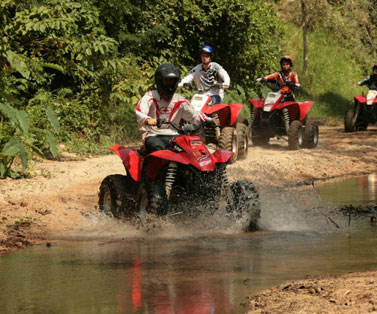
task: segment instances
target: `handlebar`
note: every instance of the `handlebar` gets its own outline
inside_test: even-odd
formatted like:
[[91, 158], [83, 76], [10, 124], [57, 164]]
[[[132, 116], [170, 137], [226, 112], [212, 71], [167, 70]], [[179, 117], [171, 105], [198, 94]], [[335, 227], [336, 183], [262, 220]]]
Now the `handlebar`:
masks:
[[[199, 93], [209, 91], [211, 88], [216, 87], [220, 88], [221, 89], [228, 89], [229, 87], [229, 85], [221, 83], [219, 83], [215, 81], [209, 88], [210, 89], [198, 89]], [[191, 86], [193, 86], [189, 83], [185, 83], [181, 85], [178, 85], [179, 88], [187, 88]]]
[[206, 126], [211, 126], [212, 122], [208, 121], [201, 122], [197, 127], [195, 127], [191, 124], [186, 124], [182, 126], [176, 124], [170, 121], [167, 121], [162, 119], [158, 119], [157, 122], [157, 127], [159, 128], [163, 125], [169, 125], [173, 127], [179, 134], [183, 134], [190, 135], [200, 130], [203, 126], [208, 125]]

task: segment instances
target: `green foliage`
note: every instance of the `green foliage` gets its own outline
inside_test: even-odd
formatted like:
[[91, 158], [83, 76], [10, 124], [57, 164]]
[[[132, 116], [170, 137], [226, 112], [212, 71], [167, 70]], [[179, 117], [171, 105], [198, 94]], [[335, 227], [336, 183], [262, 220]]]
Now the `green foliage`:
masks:
[[54, 157], [57, 155], [56, 142], [53, 132], [58, 134], [59, 128], [59, 123], [56, 116], [51, 109], [47, 109], [53, 130], [31, 127], [29, 115], [23, 110], [18, 110], [5, 103], [0, 103], [0, 112], [2, 113], [0, 123], [1, 128], [0, 147], [0, 179], [9, 176], [16, 177], [17, 173], [11, 169], [13, 163], [16, 157], [21, 157], [23, 172], [27, 169], [30, 158], [33, 152], [45, 156], [41, 148], [41, 144], [47, 143], [51, 153]]
[[57, 142], [65, 142], [69, 149], [94, 153], [103, 151], [104, 146], [113, 141], [125, 143], [139, 139], [139, 132], [136, 124], [134, 110], [140, 98], [154, 86], [153, 73], [159, 64], [167, 62], [177, 64], [184, 76], [199, 60], [198, 48], [204, 44], [211, 44], [216, 50], [215, 60], [224, 66], [232, 78], [232, 85], [227, 94], [227, 102], [247, 102], [255, 78], [262, 72], [270, 70], [279, 51], [279, 39], [281, 35], [281, 25], [273, 10], [261, 0], [190, 1], [186, 0], [107, 0], [45, 0], [35, 1], [3, 0], [0, 4], [0, 102], [2, 106], [0, 121], [1, 176], [13, 175], [11, 169], [17, 157], [21, 158], [25, 170], [33, 153], [51, 157], [57, 155]]
[[361, 94], [363, 88], [357, 86], [357, 82], [364, 78], [362, 67], [353, 56], [351, 51], [345, 50], [341, 42], [337, 41], [336, 37], [327, 31], [314, 31], [309, 36], [310, 49], [309, 50], [309, 74], [306, 76], [300, 76], [302, 72], [302, 49], [301, 30], [292, 25], [287, 24], [287, 32], [294, 34], [286, 44], [285, 50], [291, 53], [295, 61], [294, 67], [299, 76], [302, 88], [298, 90], [297, 95], [299, 100], [313, 100], [316, 102], [311, 111], [311, 115], [319, 117], [342, 117], [345, 111], [352, 106], [353, 95]]

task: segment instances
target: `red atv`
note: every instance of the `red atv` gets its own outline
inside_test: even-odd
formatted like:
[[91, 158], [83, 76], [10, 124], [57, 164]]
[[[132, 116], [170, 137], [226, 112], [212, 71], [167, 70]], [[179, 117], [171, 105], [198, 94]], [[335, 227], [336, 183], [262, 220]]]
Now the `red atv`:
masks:
[[184, 212], [195, 215], [207, 212], [200, 212], [201, 207], [209, 207], [207, 213], [214, 213], [223, 204], [222, 200], [225, 195], [226, 215], [247, 230], [256, 228], [256, 223], [260, 213], [258, 195], [252, 183], [245, 180], [229, 183], [226, 172], [226, 165], [234, 154], [230, 151], [218, 150], [211, 154], [200, 137], [190, 135], [196, 132], [207, 123], [203, 123], [196, 128], [188, 124], [178, 126], [171, 122], [162, 122], [174, 127], [181, 135], [172, 139], [168, 149], [154, 152], [146, 155], [135, 149], [131, 149], [118, 145], [114, 145], [109, 148], [121, 158], [124, 164], [127, 175], [109, 175], [101, 183], [99, 195], [99, 206], [101, 210], [114, 216], [129, 218], [138, 217], [142, 219], [147, 214], [175, 216]]
[[350, 109], [346, 112], [344, 121], [345, 131], [346, 132], [362, 131], [367, 129], [368, 124], [373, 124], [377, 122], [377, 90], [369, 90], [365, 98], [365, 95], [359, 96], [354, 97], [354, 108]]
[[[206, 144], [213, 143], [217, 146], [217, 149], [221, 149], [231, 151], [235, 154], [233, 156], [230, 160], [230, 164], [234, 162], [238, 159], [245, 158], [248, 152], [249, 132], [247, 120], [239, 117], [239, 115], [244, 105], [238, 103], [234, 103], [230, 105], [226, 104], [212, 104], [210, 95], [205, 94], [203, 90], [198, 90], [200, 91], [191, 98], [191, 103], [197, 111], [200, 111], [211, 117], [218, 117], [220, 121], [220, 126], [216, 128], [212, 128], [204, 127], [201, 135], [203, 138]], [[214, 83], [221, 88], [228, 88], [224, 84]]]
[[310, 121], [306, 122], [308, 113], [314, 102], [310, 101], [306, 101], [301, 103], [287, 99], [286, 95], [281, 93], [278, 85], [266, 81], [266, 85], [273, 91], [268, 94], [266, 98], [258, 99], [248, 99], [252, 107], [250, 126], [252, 134], [251, 137], [253, 145], [258, 146], [266, 145], [269, 141], [269, 139], [276, 136], [277, 138], [287, 140], [289, 149], [294, 150], [301, 148], [313, 148], [317, 146], [318, 142], [318, 126]]

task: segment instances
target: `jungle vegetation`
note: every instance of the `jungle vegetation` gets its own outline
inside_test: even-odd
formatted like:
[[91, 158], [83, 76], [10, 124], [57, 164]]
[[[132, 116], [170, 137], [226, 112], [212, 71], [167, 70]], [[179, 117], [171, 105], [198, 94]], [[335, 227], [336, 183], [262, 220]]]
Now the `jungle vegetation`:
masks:
[[[198, 48], [204, 44], [215, 47], [215, 59], [230, 73], [232, 84], [224, 102], [241, 102], [246, 104], [248, 98], [261, 93], [261, 87], [254, 82], [256, 78], [276, 70], [281, 53], [289, 53], [295, 57], [295, 70], [300, 74], [303, 68], [303, 48], [302, 33], [304, 29], [308, 40], [306, 74], [301, 76], [304, 87], [299, 97], [313, 97], [320, 104], [315, 112], [317, 116], [340, 116], [348, 103], [351, 92], [359, 92], [352, 87], [367, 71], [376, 58], [377, 0], [304, 0], [300, 1], [226, 0], [222, 1], [206, 0], [29, 0], [1, 0], [0, 8], [0, 178], [26, 175], [30, 159], [36, 154], [46, 158], [58, 157], [57, 143], [64, 143], [68, 149], [80, 153], [97, 153], [111, 143], [128, 143], [140, 139], [133, 112], [138, 101], [146, 91], [153, 87], [153, 72], [160, 63], [175, 63], [183, 74], [199, 62]], [[305, 21], [303, 21], [302, 1], [306, 4]]]

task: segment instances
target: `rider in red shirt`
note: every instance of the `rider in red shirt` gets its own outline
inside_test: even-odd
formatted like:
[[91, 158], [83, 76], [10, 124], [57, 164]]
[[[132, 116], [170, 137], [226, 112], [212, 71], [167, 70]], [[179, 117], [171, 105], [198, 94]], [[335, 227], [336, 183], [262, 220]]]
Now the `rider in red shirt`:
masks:
[[295, 100], [294, 89], [300, 86], [297, 74], [296, 72], [292, 71], [293, 64], [293, 60], [291, 56], [285, 55], [280, 59], [281, 71], [272, 74], [262, 78], [257, 79], [258, 82], [272, 81], [277, 84], [280, 88], [280, 92], [286, 95], [284, 100]]

